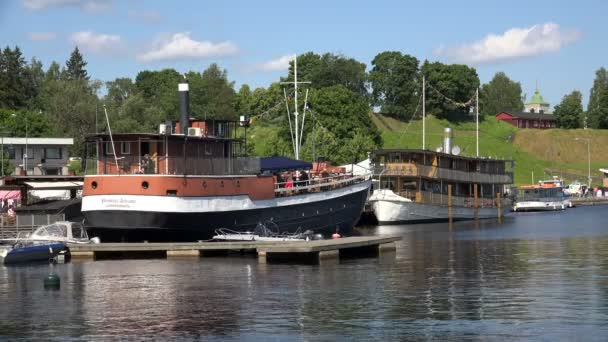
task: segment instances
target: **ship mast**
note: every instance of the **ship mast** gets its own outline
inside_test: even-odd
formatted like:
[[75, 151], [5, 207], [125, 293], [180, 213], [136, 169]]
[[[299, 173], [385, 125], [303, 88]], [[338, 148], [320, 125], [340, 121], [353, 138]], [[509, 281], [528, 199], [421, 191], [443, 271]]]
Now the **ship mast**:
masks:
[[[292, 138], [294, 141], [294, 156], [297, 161], [299, 158], [299, 154], [302, 140], [300, 135], [303, 135], [304, 121], [306, 108], [306, 104], [304, 107], [304, 116], [302, 121], [301, 128], [299, 122], [298, 99], [298, 84], [309, 84], [312, 82], [306, 81], [302, 81], [298, 82], [297, 69], [297, 54], [294, 54], [294, 82], [280, 82], [283, 84], [294, 84], [294, 93], [295, 107], [293, 115], [294, 115], [295, 122], [294, 126], [295, 130], [295, 139], [292, 134]], [[290, 130], [291, 128], [291, 121], [290, 123]], [[287, 101], [287, 97], [285, 100]], [[288, 114], [289, 117], [289, 111]]]

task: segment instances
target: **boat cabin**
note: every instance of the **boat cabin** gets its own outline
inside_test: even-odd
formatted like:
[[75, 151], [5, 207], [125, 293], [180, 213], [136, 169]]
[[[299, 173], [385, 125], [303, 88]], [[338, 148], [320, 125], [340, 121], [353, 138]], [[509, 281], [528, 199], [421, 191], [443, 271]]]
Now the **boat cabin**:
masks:
[[461, 199], [463, 203], [471, 198], [475, 197], [492, 201], [499, 193], [502, 198], [507, 186], [513, 183], [512, 161], [459, 156], [452, 154], [425, 150], [403, 149], [386, 149], [374, 151], [371, 157], [374, 168], [375, 188], [392, 190], [396, 194], [419, 203], [428, 203], [447, 200], [442, 197], [447, 196], [450, 191], [455, 200]]
[[186, 174], [195, 175], [204, 174], [208, 175], [242, 173], [259, 173], [259, 162], [252, 158], [240, 158], [245, 154], [244, 141], [236, 136], [236, 130], [239, 122], [222, 120], [190, 120], [189, 125], [183, 134], [179, 123], [172, 122], [160, 125], [158, 133], [132, 133], [98, 134], [92, 135], [87, 138], [87, 152], [86, 169], [88, 174]]

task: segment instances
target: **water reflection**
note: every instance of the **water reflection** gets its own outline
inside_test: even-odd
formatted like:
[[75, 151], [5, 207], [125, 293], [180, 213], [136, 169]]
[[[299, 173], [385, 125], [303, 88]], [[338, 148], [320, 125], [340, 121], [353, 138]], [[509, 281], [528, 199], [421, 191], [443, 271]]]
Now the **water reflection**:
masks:
[[159, 259], [85, 262], [57, 265], [54, 269], [62, 279], [61, 291], [44, 291], [41, 280], [50, 271], [48, 266], [10, 268], [0, 267], [0, 336], [11, 339], [81, 338], [86, 340], [107, 338], [204, 339], [340, 339], [348, 337], [383, 340], [392, 339], [483, 339], [602, 340], [608, 331], [608, 226], [600, 224], [604, 208], [588, 207], [558, 213], [527, 214], [508, 217], [502, 221], [454, 222], [451, 227], [447, 224], [388, 226], [361, 228], [363, 234], [402, 235], [397, 252], [380, 258], [346, 259], [339, 263], [319, 265], [259, 264], [254, 257], [203, 257], [200, 261]]

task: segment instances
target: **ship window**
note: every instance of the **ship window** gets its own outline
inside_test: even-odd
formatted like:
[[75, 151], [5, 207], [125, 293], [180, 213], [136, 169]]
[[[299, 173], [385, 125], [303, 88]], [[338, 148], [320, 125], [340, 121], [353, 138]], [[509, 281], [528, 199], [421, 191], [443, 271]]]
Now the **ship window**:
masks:
[[112, 155], [114, 154], [114, 150], [113, 147], [112, 142], [106, 142], [105, 145], [105, 154], [108, 155]]
[[91, 187], [94, 189], [96, 189], [98, 185], [96, 181], [94, 181], [91, 183]]
[[142, 188], [144, 189], [148, 189], [149, 187], [149, 183], [147, 181], [143, 181], [141, 184]]
[[130, 143], [128, 142], [121, 142], [121, 154], [126, 155], [127, 155], [131, 153], [130, 148]]

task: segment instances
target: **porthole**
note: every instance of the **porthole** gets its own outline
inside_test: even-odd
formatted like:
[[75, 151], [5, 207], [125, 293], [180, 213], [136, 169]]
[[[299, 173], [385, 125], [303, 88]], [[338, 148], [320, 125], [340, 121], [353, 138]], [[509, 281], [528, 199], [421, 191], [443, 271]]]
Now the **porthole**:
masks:
[[203, 188], [206, 188], [207, 186], [207, 184], [205, 180], [202, 184]]
[[91, 187], [94, 189], [96, 189], [98, 185], [96, 181], [92, 181], [94, 182], [91, 182]]
[[220, 186], [221, 187], [223, 188], [224, 186], [224, 181], [221, 181]]
[[149, 183], [147, 181], [143, 181], [141, 184], [142, 188], [144, 189], [148, 189], [149, 187]]

